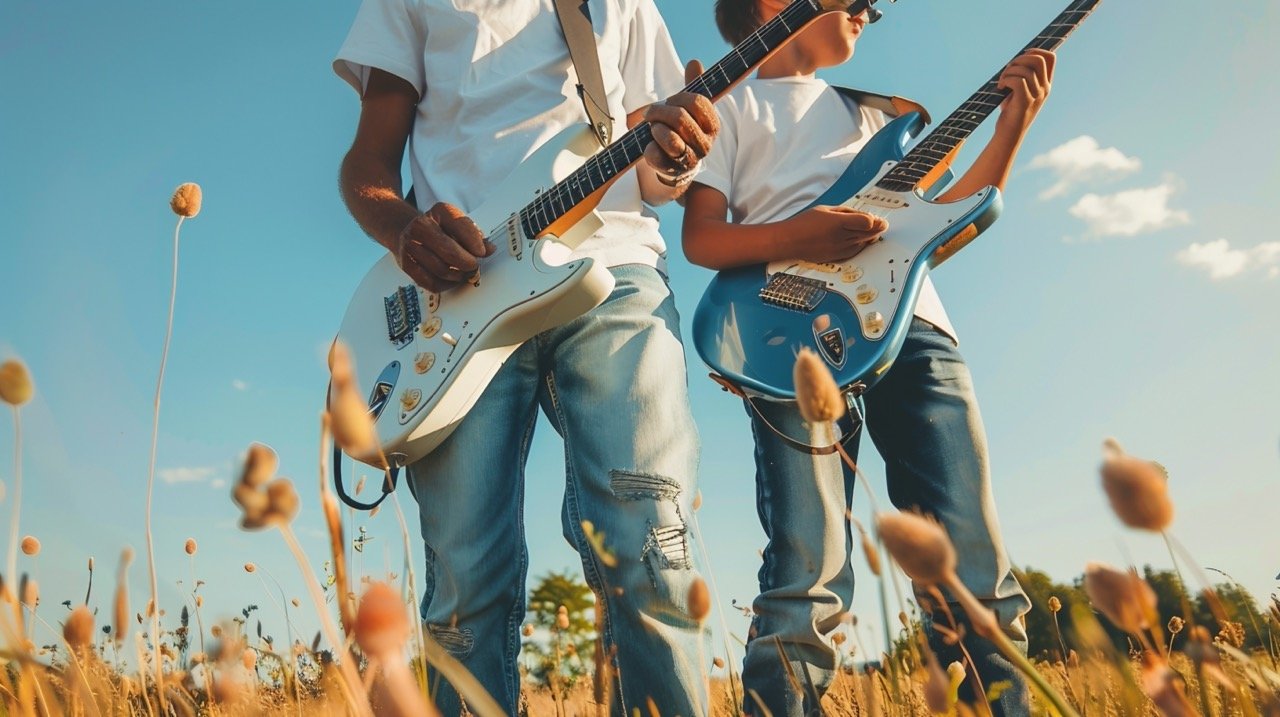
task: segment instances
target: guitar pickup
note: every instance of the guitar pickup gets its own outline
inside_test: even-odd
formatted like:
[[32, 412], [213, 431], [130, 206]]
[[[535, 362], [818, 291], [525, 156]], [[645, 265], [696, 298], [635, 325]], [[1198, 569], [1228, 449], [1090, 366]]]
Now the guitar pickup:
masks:
[[414, 331], [421, 321], [421, 309], [416, 286], [401, 286], [391, 295], [384, 298], [384, 303], [389, 341], [399, 349], [412, 342]]
[[759, 293], [759, 297], [764, 303], [786, 309], [806, 313], [814, 310], [826, 296], [827, 290], [825, 282], [814, 279], [780, 272], [773, 275]]

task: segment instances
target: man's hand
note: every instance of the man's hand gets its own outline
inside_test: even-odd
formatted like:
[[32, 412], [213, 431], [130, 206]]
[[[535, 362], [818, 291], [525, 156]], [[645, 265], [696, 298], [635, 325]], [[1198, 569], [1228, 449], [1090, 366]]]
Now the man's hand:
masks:
[[[719, 130], [719, 118], [709, 99], [696, 93], [680, 92], [663, 102], [650, 105], [644, 113], [644, 119], [651, 124], [653, 140], [645, 149], [645, 160], [658, 172], [673, 176], [679, 176], [689, 171], [708, 153]], [[695, 60], [688, 64], [685, 71], [686, 83], [691, 82], [702, 73], [701, 63]]]
[[438, 293], [457, 286], [475, 276], [479, 269], [479, 259], [494, 254], [495, 248], [475, 223], [457, 207], [443, 203], [437, 203], [431, 209], [412, 220], [396, 237], [392, 251], [401, 269], [422, 287]]
[[997, 124], [1005, 129], [1024, 134], [1042, 107], [1050, 93], [1056, 57], [1053, 52], [1041, 49], [1030, 49], [1013, 60], [1000, 75], [997, 87], [1011, 91], [1000, 107], [1001, 112]]
[[888, 224], [885, 219], [839, 206], [817, 206], [806, 210], [786, 221], [778, 229], [785, 234], [779, 239], [789, 247], [789, 254], [796, 258], [817, 262], [841, 261], [855, 255], [887, 230]]

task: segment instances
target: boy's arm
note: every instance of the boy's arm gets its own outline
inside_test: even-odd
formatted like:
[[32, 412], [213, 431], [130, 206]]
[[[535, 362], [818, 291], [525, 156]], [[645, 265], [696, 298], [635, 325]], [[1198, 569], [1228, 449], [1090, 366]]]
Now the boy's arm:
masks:
[[818, 206], [784, 220], [758, 224], [735, 224], [726, 220], [728, 205], [725, 195], [718, 190], [695, 181], [686, 194], [683, 228], [683, 248], [687, 258], [694, 264], [717, 270], [781, 260], [837, 261], [855, 255], [864, 244], [874, 239], [888, 228], [883, 219], [841, 207]]
[[1047, 50], [1031, 49], [1013, 60], [1005, 69], [998, 82], [997, 87], [1010, 90], [1010, 94], [1002, 103], [993, 136], [965, 175], [937, 199], [941, 202], [954, 201], [971, 195], [986, 186], [994, 186], [1003, 190], [1018, 150], [1029, 128], [1050, 93], [1055, 61], [1055, 54]]

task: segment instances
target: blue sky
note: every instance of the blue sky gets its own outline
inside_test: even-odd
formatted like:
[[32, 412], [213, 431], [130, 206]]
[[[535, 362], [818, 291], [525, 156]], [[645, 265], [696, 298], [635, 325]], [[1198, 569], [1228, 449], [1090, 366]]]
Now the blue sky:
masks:
[[[23, 411], [26, 451], [21, 531], [40, 537], [44, 552], [19, 564], [41, 581], [46, 617], [82, 594], [86, 558], [99, 561], [95, 603], [108, 605], [110, 567], [125, 544], [140, 551], [152, 396], [163, 338], [173, 218], [166, 201], [179, 182], [200, 182], [205, 210], [184, 227], [181, 280], [161, 429], [155, 520], [163, 604], [178, 612], [179, 580], [191, 581], [182, 542], [197, 538], [196, 573], [207, 582], [206, 615], [233, 616], [247, 602], [262, 605], [264, 622], [282, 636], [284, 622], [245, 561], [268, 568], [289, 595], [306, 599], [297, 571], [276, 535], [241, 533], [228, 492], [241, 453], [252, 440], [272, 444], [303, 496], [297, 528], [317, 565], [324, 554], [315, 488], [318, 419], [325, 383], [323, 355], [353, 288], [380, 250], [360, 234], [338, 199], [335, 174], [359, 113], [356, 95], [329, 70], [357, 3], [103, 3], [12, 0], [0, 4], [0, 55], [7, 89], [0, 116], [0, 357], [21, 356], [35, 373], [38, 395]], [[1125, 530], [1110, 513], [1095, 476], [1104, 436], [1168, 466], [1177, 512], [1174, 532], [1202, 565], [1228, 572], [1262, 599], [1278, 587], [1280, 535], [1273, 526], [1280, 469], [1280, 323], [1280, 245], [1271, 229], [1280, 182], [1280, 138], [1259, 126], [1280, 111], [1270, 45], [1280, 26], [1280, 6], [1261, 0], [1222, 4], [1109, 1], [1062, 48], [1053, 95], [1023, 147], [998, 224], [934, 275], [975, 376], [990, 439], [996, 499], [1013, 560], [1070, 580], [1091, 560], [1170, 565], [1163, 542]], [[902, 0], [865, 34], [851, 63], [824, 73], [833, 82], [910, 96], [945, 117], [1063, 7], [1061, 0], [942, 2]], [[701, 523], [722, 605], [752, 600], [763, 537], [755, 522], [749, 434], [741, 405], [717, 389], [690, 353], [691, 394], [703, 442]], [[530, 456], [527, 514], [532, 576], [577, 565], [558, 527], [563, 465], [559, 440], [544, 422]], [[712, 62], [727, 50], [712, 27], [710, 3], [657, 0], [683, 56]], [[354, 520], [372, 535], [359, 567], [375, 576], [402, 569], [399, 529], [391, 511]], [[672, 279], [686, 323], [709, 275], [678, 256], [678, 208], [661, 212], [672, 255]], [[875, 622], [874, 582], [855, 555], [861, 581], [855, 607], [865, 625]], [[0, 417], [0, 478], [13, 487], [11, 419]], [[883, 470], [868, 446], [862, 467], [883, 497]], [[130, 577], [136, 605], [145, 604], [145, 562], [136, 562]], [[741, 636], [747, 622], [730, 610], [728, 628]], [[412, 499], [400, 494], [411, 524], [416, 525]], [[9, 525], [11, 489], [0, 511]]]

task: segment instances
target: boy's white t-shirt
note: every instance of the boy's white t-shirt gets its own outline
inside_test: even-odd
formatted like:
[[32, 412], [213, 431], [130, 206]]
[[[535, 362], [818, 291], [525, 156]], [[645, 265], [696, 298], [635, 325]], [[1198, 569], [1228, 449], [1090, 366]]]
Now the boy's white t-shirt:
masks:
[[[364, 0], [333, 65], [335, 72], [362, 94], [371, 68], [378, 68], [412, 83], [420, 97], [410, 143], [410, 164], [416, 200], [421, 210], [443, 200], [469, 212], [489, 199], [488, 191], [506, 178], [524, 159], [561, 130], [587, 120], [576, 90], [577, 78], [551, 0]], [[663, 21], [652, 0], [601, 0], [589, 4], [615, 138], [624, 133], [627, 113], [676, 93], [683, 87], [683, 69]], [[580, 245], [574, 256], [590, 256], [610, 266], [636, 262], [660, 267], [665, 250], [655, 213], [642, 203], [637, 177], [631, 170], [612, 186], [596, 209], [605, 217], [604, 227]], [[529, 198], [515, 199], [510, 211], [518, 211]]]
[[[816, 77], [751, 78], [741, 83], [717, 104], [722, 128], [695, 181], [719, 191], [727, 198], [733, 223], [757, 224], [783, 220], [804, 209], [831, 187], [873, 135], [889, 121], [882, 111], [855, 104]], [[925, 278], [914, 313], [956, 340], [956, 335], [930, 278]]]

